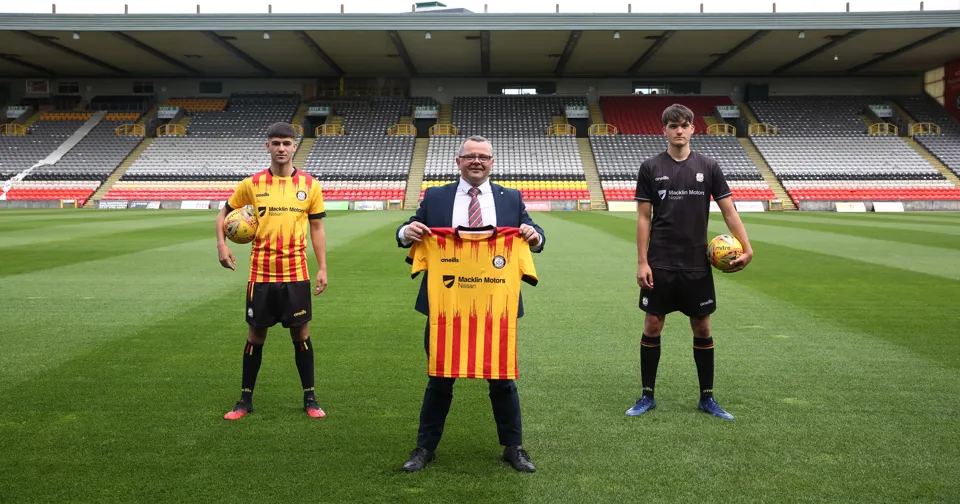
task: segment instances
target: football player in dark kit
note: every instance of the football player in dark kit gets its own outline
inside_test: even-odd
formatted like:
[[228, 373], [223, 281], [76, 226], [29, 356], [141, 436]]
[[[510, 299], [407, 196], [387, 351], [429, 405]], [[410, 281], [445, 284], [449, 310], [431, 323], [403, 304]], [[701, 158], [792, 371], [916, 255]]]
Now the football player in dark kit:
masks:
[[733, 267], [728, 272], [740, 271], [751, 262], [753, 251], [742, 222], [731, 200], [731, 192], [717, 161], [690, 150], [689, 141], [694, 131], [692, 110], [675, 103], [663, 111], [662, 120], [668, 143], [667, 150], [643, 162], [640, 167], [635, 198], [638, 203], [637, 241], [638, 259], [637, 281], [641, 288], [639, 307], [646, 313], [640, 351], [642, 395], [626, 415], [637, 416], [657, 407], [654, 394], [662, 331], [667, 313], [678, 311], [689, 317], [693, 338], [693, 352], [700, 388], [699, 409], [716, 417], [732, 420], [733, 416], [722, 409], [713, 398], [714, 356], [710, 317], [717, 305], [711, 267], [707, 257], [707, 232], [711, 196], [717, 202], [729, 231], [743, 244], [743, 254], [731, 263]]

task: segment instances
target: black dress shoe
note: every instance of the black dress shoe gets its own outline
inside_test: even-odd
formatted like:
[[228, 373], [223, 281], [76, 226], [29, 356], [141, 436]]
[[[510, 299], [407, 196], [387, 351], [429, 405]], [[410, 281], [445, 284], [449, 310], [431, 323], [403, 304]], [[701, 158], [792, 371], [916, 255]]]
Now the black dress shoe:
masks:
[[426, 464], [435, 459], [435, 452], [429, 451], [423, 448], [417, 447], [410, 454], [410, 458], [403, 466], [403, 470], [409, 472], [419, 471], [424, 468]]
[[503, 454], [503, 460], [510, 463], [516, 471], [527, 472], [532, 473], [536, 472], [536, 468], [532, 463], [527, 453], [522, 446], [517, 446], [513, 447], [505, 447]]

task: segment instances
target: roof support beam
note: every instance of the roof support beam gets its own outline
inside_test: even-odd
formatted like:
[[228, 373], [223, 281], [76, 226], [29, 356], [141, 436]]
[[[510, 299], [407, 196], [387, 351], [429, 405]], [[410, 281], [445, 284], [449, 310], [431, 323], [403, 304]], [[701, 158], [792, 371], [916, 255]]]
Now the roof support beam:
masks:
[[480, 34], [480, 47], [481, 69], [481, 74], [485, 76], [490, 74], [491, 68], [490, 36], [490, 30], [483, 30]]
[[558, 62], [554, 71], [555, 75], [561, 76], [566, 65], [571, 57], [582, 34], [582, 30], [573, 30], [571, 32], [563, 52]]
[[214, 32], [212, 31], [201, 31], [201, 33], [209, 38], [219, 46], [250, 65], [256, 69], [265, 76], [269, 77], [273, 76], [273, 71], [268, 68], [255, 59], [233, 45]]
[[909, 44], [888, 52], [851, 68], [846, 72], [857, 72], [863, 69], [886, 60], [900, 55], [932, 42], [957, 31], [959, 28], [947, 28]]
[[755, 32], [732, 49], [721, 55], [715, 60], [699, 71], [702, 74], [706, 74], [720, 66], [734, 56], [738, 54], [751, 45], [758, 41], [769, 33], [769, 30], [760, 30]]
[[399, 35], [398, 31], [389, 29], [388, 34], [396, 49], [408, 72], [411, 77], [416, 77], [418, 74], [416, 69]]
[[843, 35], [835, 37], [829, 42], [773, 70], [771, 74], [778, 74], [783, 72], [813, 58], [814, 57], [843, 43], [867, 31], [862, 29], [858, 29], [847, 32]]
[[49, 76], [54, 76], [57, 74], [51, 70], [41, 66], [22, 60], [18, 57], [13, 55], [5, 54], [0, 53], [0, 59], [7, 61], [14, 64], [40, 72]]
[[123, 41], [141, 50], [183, 70], [193, 76], [202, 76], [201, 72], [186, 64], [138, 40], [122, 32], [106, 32]]
[[656, 38], [656, 41], [628, 68], [626, 73], [629, 75], [635, 74], [640, 68], [643, 65], [652, 58], [655, 53], [677, 32], [673, 30], [666, 31]]
[[34, 34], [28, 31], [12, 31], [30, 40], [51, 48], [78, 58], [100, 67], [119, 74], [127, 74], [127, 71], [107, 63], [88, 55], [70, 48], [66, 47], [46, 38]]
[[294, 32], [311, 50], [315, 53], [332, 69], [340, 76], [342, 77], [346, 74], [341, 67], [304, 31], [299, 30]]

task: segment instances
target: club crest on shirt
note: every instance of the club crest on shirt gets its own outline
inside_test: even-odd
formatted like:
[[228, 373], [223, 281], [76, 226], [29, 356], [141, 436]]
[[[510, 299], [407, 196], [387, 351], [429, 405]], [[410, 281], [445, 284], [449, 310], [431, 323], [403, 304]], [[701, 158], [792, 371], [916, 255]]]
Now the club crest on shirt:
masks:
[[704, 181], [704, 177], [703, 173], [697, 173], [696, 176], [696, 181], [698, 182], [702, 182]]
[[665, 190], [658, 190], [657, 192], [660, 199], [662, 200], [665, 198], [667, 191]]
[[505, 265], [506, 261], [503, 255], [498, 255], [493, 258], [493, 259], [492, 263], [494, 267], [498, 269], [502, 269]]
[[296, 195], [298, 200], [301, 201], [305, 201], [305, 200], [307, 196], [306, 192], [302, 190], [299, 190]]

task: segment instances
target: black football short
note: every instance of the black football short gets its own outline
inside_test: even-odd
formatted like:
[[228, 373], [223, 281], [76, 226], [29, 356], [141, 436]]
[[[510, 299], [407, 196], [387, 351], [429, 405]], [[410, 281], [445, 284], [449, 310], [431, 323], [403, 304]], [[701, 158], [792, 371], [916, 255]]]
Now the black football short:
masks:
[[712, 271], [708, 270], [698, 271], [683, 271], [652, 268], [654, 289], [650, 290], [641, 288], [639, 307], [645, 312], [656, 315], [666, 315], [677, 310], [689, 317], [703, 317], [713, 313], [716, 309], [716, 298]]
[[262, 327], [270, 327], [280, 322], [284, 328], [296, 327], [310, 321], [312, 316], [311, 281], [297, 281], [295, 282], [249, 282], [247, 291], [246, 312], [246, 321], [253, 326]]

